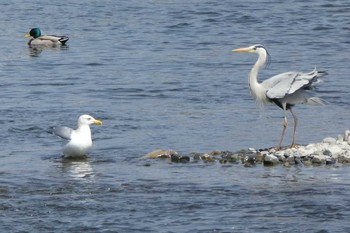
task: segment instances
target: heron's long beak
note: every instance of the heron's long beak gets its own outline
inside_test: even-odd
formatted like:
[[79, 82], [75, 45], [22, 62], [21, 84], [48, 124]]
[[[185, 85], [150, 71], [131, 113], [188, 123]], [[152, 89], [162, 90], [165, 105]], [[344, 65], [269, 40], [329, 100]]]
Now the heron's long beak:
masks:
[[94, 124], [101, 125], [102, 125], [102, 121], [98, 120], [96, 120], [95, 119]]
[[24, 38], [26, 38], [30, 37], [30, 34], [29, 33], [25, 35]]
[[248, 48], [240, 48], [232, 50], [232, 52], [252, 52], [252, 49]]

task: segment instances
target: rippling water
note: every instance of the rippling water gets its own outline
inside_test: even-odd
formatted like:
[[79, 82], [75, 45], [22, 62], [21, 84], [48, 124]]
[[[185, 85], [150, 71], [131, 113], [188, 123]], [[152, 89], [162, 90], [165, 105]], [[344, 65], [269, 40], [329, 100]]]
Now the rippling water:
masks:
[[[314, 168], [296, 167], [261, 167], [245, 168], [239, 165], [225, 166], [218, 164], [193, 163], [177, 165], [166, 162], [139, 160], [141, 156], [156, 149], [173, 149], [185, 154], [194, 151], [207, 152], [217, 149], [234, 151], [249, 147], [262, 148], [276, 145], [282, 126], [282, 111], [273, 105], [263, 109], [256, 106], [247, 89], [247, 75], [257, 56], [231, 53], [232, 49], [259, 43], [264, 44], [272, 57], [272, 65], [260, 73], [261, 79], [289, 70], [309, 71], [316, 67], [329, 73], [317, 90], [319, 96], [329, 102], [325, 107], [302, 106], [294, 108], [300, 119], [298, 142], [304, 144], [340, 134], [349, 127], [349, 61], [350, 4], [347, 0], [331, 1], [293, 1], [286, 3], [279, 1], [180, 1], [166, 0], [118, 2], [103, 0], [92, 2], [72, 1], [68, 4], [63, 2], [19, 1], [1, 3], [2, 42], [0, 46], [0, 108], [2, 131], [0, 158], [0, 213], [2, 230], [6, 232], [50, 232], [54, 231], [89, 232], [344, 232], [350, 231], [347, 221], [350, 216], [349, 167]], [[48, 133], [51, 127], [57, 125], [75, 126], [78, 116], [86, 113], [102, 120], [105, 125], [93, 127], [94, 147], [86, 161], [63, 161], [60, 157], [60, 140]], [[68, 47], [35, 51], [29, 49], [23, 36], [33, 27], [40, 27], [44, 34], [64, 34], [69, 36]], [[283, 142], [287, 145], [291, 140], [291, 129]]]

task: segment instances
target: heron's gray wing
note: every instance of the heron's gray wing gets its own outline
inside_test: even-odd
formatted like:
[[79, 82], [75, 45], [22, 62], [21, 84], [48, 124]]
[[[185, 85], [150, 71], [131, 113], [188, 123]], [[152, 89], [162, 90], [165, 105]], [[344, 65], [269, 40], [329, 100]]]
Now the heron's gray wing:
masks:
[[288, 94], [291, 94], [301, 89], [306, 89], [311, 86], [312, 83], [318, 80], [316, 79], [320, 77], [323, 76], [319, 74], [316, 69], [311, 72], [307, 73], [298, 73], [298, 74], [295, 78], [289, 91]]
[[317, 78], [323, 76], [315, 70], [311, 71], [313, 72], [307, 73], [295, 72], [291, 72], [283, 73], [273, 77], [268, 80], [266, 80], [263, 84], [267, 91], [266, 94], [270, 99], [283, 98], [288, 95], [295, 93], [296, 91], [310, 87], [311, 83], [317, 80]]
[[293, 72], [286, 72], [288, 73], [283, 73], [272, 77], [268, 79], [261, 83], [266, 91], [266, 93], [267, 97], [271, 99], [279, 98], [283, 98], [289, 91], [292, 85], [295, 78], [298, 74], [299, 73]]
[[71, 134], [72, 136], [73, 129], [72, 129], [68, 127], [56, 127], [53, 129], [53, 133], [58, 136], [64, 139], [70, 140], [71, 138]]

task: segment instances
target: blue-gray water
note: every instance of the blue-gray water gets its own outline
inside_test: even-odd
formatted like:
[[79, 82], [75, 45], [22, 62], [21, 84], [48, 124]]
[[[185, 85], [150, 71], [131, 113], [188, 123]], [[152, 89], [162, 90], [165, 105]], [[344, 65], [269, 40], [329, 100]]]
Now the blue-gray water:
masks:
[[[276, 146], [282, 125], [282, 111], [274, 106], [260, 108], [253, 101], [247, 88], [247, 75], [257, 56], [252, 54], [234, 54], [231, 49], [259, 43], [265, 45], [272, 57], [271, 66], [260, 73], [261, 79], [289, 70], [310, 71], [315, 67], [329, 73], [317, 90], [317, 95], [329, 102], [325, 107], [299, 106], [294, 109], [299, 118], [298, 142], [303, 144], [319, 141], [328, 136], [337, 136], [349, 128], [350, 18], [350, 4], [348, 0], [330, 1], [209, 1], [193, 0], [101, 1], [47, 1], [13, 1], [1, 3], [0, 84], [0, 122], [1, 126], [0, 157], [0, 223], [2, 232], [350, 232], [350, 194], [349, 167], [262, 167], [246, 168], [240, 165], [224, 166], [220, 164], [170, 164], [165, 161], [146, 161], [138, 158], [156, 149], [173, 149], [182, 153], [209, 152], [215, 149], [234, 151], [250, 147], [261, 148]], [[93, 126], [94, 146], [87, 161], [61, 161], [61, 140], [47, 132], [52, 126], [61, 125], [75, 127], [78, 116], [87, 113], [104, 122], [103, 126]], [[69, 36], [68, 47], [35, 52], [29, 49], [23, 36], [33, 27], [40, 27], [44, 34], [64, 34]], [[291, 143], [291, 129], [285, 139], [284, 145]]]

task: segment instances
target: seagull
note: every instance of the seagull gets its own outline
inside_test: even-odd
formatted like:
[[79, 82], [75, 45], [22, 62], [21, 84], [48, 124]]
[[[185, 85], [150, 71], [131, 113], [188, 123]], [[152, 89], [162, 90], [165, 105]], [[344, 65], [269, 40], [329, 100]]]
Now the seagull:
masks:
[[287, 118], [286, 113], [289, 109], [293, 117], [294, 121], [293, 139], [291, 147], [296, 147], [296, 131], [298, 120], [296, 114], [292, 111], [292, 107], [297, 104], [323, 105], [322, 99], [312, 96], [311, 92], [313, 85], [318, 83], [318, 79], [327, 74], [327, 72], [314, 70], [308, 73], [296, 72], [288, 72], [282, 73], [260, 82], [257, 79], [259, 69], [269, 62], [270, 57], [265, 47], [260, 44], [256, 44], [249, 47], [231, 50], [234, 52], [241, 52], [254, 53], [258, 55], [258, 59], [252, 69], [248, 78], [248, 82], [251, 94], [257, 103], [262, 104], [274, 103], [283, 110], [283, 126], [282, 133], [277, 149], [280, 149], [287, 126]]
[[58, 136], [69, 141], [63, 146], [63, 151], [64, 157], [73, 158], [80, 157], [84, 157], [88, 151], [92, 146], [92, 143], [90, 125], [93, 124], [102, 125], [102, 122], [93, 118], [92, 116], [88, 115], [81, 115], [78, 120], [78, 126], [76, 130], [74, 130], [68, 127], [56, 127], [53, 129], [53, 133]]

